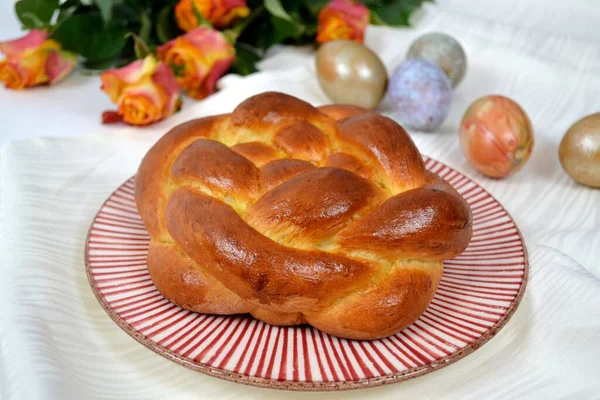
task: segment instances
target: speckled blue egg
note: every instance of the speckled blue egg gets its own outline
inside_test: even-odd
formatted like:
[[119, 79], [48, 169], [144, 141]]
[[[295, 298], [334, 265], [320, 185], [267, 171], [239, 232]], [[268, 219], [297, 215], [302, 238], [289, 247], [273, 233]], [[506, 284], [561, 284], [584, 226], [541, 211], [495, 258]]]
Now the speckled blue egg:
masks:
[[394, 105], [398, 119], [405, 126], [417, 130], [429, 132], [434, 130], [441, 125], [447, 116], [450, 108], [452, 97], [452, 89], [450, 80], [440, 68], [431, 62], [420, 59], [409, 59], [400, 64], [392, 74], [388, 88], [388, 94]]

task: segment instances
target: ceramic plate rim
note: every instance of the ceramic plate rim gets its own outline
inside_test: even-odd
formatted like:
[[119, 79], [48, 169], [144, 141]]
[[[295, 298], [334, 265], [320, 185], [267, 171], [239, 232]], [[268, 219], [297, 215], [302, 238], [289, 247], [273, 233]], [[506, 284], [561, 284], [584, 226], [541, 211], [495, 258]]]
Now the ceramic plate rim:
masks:
[[123, 330], [141, 344], [155, 353], [165, 358], [189, 369], [214, 377], [238, 383], [272, 389], [299, 391], [339, 391], [375, 387], [404, 381], [418, 377], [437, 370], [462, 359], [478, 349], [493, 338], [506, 324], [514, 314], [520, 304], [527, 287], [529, 272], [529, 259], [526, 244], [521, 232], [512, 216], [498, 200], [487, 190], [466, 174], [435, 159], [427, 156], [423, 156], [424, 160], [431, 160], [446, 168], [458, 172], [482, 189], [484, 193], [494, 200], [510, 218], [523, 247], [523, 276], [518, 292], [503, 316], [486, 331], [474, 341], [460, 349], [428, 364], [381, 376], [349, 381], [318, 382], [314, 381], [282, 381], [258, 377], [247, 376], [243, 374], [216, 368], [199, 362], [194, 362], [155, 342], [143, 335], [117, 315], [101, 293], [92, 274], [89, 258], [89, 251], [90, 239], [94, 223], [109, 200], [128, 182], [136, 176], [134, 175], [126, 180], [114, 190], [102, 204], [93, 218], [87, 233], [84, 256], [87, 279], [96, 298], [109, 317]]

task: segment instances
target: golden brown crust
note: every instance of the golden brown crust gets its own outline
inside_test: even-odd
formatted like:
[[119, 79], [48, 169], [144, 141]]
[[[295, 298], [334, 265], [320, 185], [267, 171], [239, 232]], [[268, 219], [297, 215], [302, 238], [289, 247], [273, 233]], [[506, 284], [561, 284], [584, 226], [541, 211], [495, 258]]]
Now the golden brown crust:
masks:
[[372, 112], [354, 116], [341, 120], [336, 123], [341, 141], [347, 145], [352, 145], [349, 149], [359, 150], [366, 159], [379, 170], [378, 180], [394, 192], [404, 191], [422, 186], [426, 181], [426, 171], [421, 155], [406, 131], [393, 120]]
[[[383, 193], [371, 182], [348, 171], [335, 168], [318, 168], [300, 174], [284, 182], [265, 194], [248, 210], [247, 214], [253, 225], [263, 233], [277, 241], [283, 241], [285, 236], [291, 236], [290, 231], [298, 241], [296, 248], [302, 242], [314, 246], [331, 237], [344, 226], [358, 213], [368, 211], [380, 203], [384, 197]], [[315, 198], [322, 198], [320, 202], [315, 202]], [[290, 239], [285, 244], [291, 244]]]
[[[239, 215], [229, 206], [220, 201], [189, 188], [182, 188], [174, 192], [169, 200], [166, 212], [167, 226], [173, 238], [189, 256], [226, 287], [246, 299], [252, 299], [263, 307], [285, 312], [298, 312], [315, 307], [318, 301], [330, 294], [332, 290], [347, 292], [372, 272], [373, 267], [365, 262], [317, 250], [300, 250], [284, 246], [268, 238], [245, 223]], [[340, 287], [342, 279], [344, 288]]]
[[359, 158], [351, 154], [343, 152], [337, 152], [332, 154], [327, 158], [325, 162], [325, 166], [328, 166], [342, 169], [347, 170], [367, 179], [374, 179], [373, 169], [367, 164], [362, 162]]
[[264, 192], [268, 192], [282, 183], [305, 171], [316, 168], [315, 166], [308, 161], [293, 159], [281, 159], [272, 161], [261, 167], [261, 172]]
[[245, 313], [250, 311], [249, 305], [237, 295], [224, 287], [221, 283], [210, 276], [191, 259], [181, 251], [175, 243], [153, 243], [149, 250], [148, 259], [148, 270], [155, 285], [164, 296], [181, 307], [198, 312], [228, 314]]
[[221, 143], [213, 140], [199, 139], [189, 145], [176, 159], [171, 169], [172, 180], [177, 184], [183, 185], [189, 183], [193, 184], [197, 182], [211, 190], [230, 194], [237, 197], [254, 198], [260, 193], [260, 171], [252, 162]]
[[385, 337], [393, 334], [413, 323], [425, 310], [431, 301], [436, 290], [441, 277], [443, 268], [441, 262], [413, 262], [390, 267], [390, 271], [362, 291], [355, 293], [328, 307], [323, 311], [306, 313], [306, 319], [308, 323], [328, 333], [338, 336], [353, 339], [369, 339]]
[[338, 120], [361, 114], [369, 112], [369, 110], [358, 106], [348, 105], [337, 105], [327, 105], [318, 107], [318, 110], [334, 120]]
[[298, 325], [306, 323], [306, 321], [302, 313], [297, 312], [295, 313], [288, 313], [280, 312], [269, 310], [262, 308], [258, 307], [249, 312], [252, 316], [264, 322], [275, 325], [284, 326], [289, 326]]
[[251, 97], [240, 104], [231, 115], [231, 121], [233, 126], [237, 126], [250, 127], [263, 125], [270, 126], [283, 124], [290, 125], [290, 121], [296, 122], [313, 118], [320, 118], [320, 112], [308, 103], [294, 97], [280, 93], [274, 92], [267, 92], [265, 93]]
[[281, 149], [291, 156], [309, 161], [316, 164], [322, 162], [328, 151], [326, 137], [320, 130], [313, 125], [305, 121], [300, 121], [277, 132], [274, 138], [274, 145]]
[[428, 307], [441, 276], [443, 259], [454, 257], [466, 247], [472, 234], [471, 211], [462, 197], [439, 177], [426, 171], [420, 155], [407, 133], [395, 121], [353, 106], [325, 106], [318, 109], [298, 99], [279, 93], [267, 93], [244, 100], [232, 114], [191, 121], [173, 129], [148, 152], [140, 167], [136, 183], [136, 203], [151, 238], [148, 260], [149, 271], [158, 289], [171, 301], [190, 310], [217, 314], [248, 313], [270, 324], [293, 325], [307, 322], [328, 333], [348, 338], [373, 339], [387, 336], [412, 323]]
[[260, 142], [254, 141], [252, 142], [241, 143], [230, 147], [233, 151], [244, 157], [251, 162], [257, 167], [259, 167], [271, 161], [280, 159], [280, 155], [275, 148]]
[[139, 168], [136, 178], [136, 191], [135, 195], [137, 207], [151, 238], [156, 239], [168, 238], [164, 219], [161, 212], [165, 209], [168, 192], [165, 187], [165, 182], [169, 182], [171, 166], [177, 156], [192, 142], [198, 138], [209, 136], [213, 128], [222, 120], [223, 116], [216, 116], [207, 118], [192, 120], [175, 127], [152, 147], [145, 156]]
[[426, 185], [394, 196], [379, 206], [376, 211], [357, 221], [340, 232], [336, 243], [342, 248], [350, 250], [356, 249], [376, 252], [382, 257], [389, 259], [417, 259], [440, 260], [456, 257], [465, 249], [471, 239], [472, 231], [469, 206], [461, 197], [457, 197], [447, 191], [440, 185]]

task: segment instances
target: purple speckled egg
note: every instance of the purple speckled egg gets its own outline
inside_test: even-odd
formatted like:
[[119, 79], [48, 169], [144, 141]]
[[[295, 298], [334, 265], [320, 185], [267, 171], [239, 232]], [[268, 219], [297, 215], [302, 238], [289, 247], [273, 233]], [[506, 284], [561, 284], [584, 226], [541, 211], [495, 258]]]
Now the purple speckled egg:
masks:
[[410, 128], [423, 131], [433, 131], [442, 124], [448, 114], [452, 98], [452, 87], [449, 78], [439, 67], [428, 61], [420, 59], [408, 59], [398, 66], [391, 76], [388, 88], [388, 93], [396, 109], [396, 115], [401, 123]]

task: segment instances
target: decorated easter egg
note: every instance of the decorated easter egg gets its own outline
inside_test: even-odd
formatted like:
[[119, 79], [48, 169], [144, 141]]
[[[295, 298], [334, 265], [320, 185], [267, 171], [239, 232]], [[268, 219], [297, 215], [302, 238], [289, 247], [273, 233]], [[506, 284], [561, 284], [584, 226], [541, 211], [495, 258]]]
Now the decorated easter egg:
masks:
[[324, 92], [336, 104], [349, 104], [370, 109], [375, 108], [380, 102], [385, 93], [387, 82], [387, 73], [384, 65], [377, 55], [369, 49], [361, 44], [347, 40], [335, 40], [323, 44], [318, 51], [316, 57], [316, 69], [319, 82]]
[[391, 76], [388, 91], [390, 98], [394, 105], [398, 119], [404, 125], [410, 128], [423, 131], [431, 131], [439, 127], [448, 115], [452, 98], [452, 90], [450, 81], [441, 69], [434, 64], [426, 60], [416, 59], [411, 59], [405, 61], [398, 66]]
[[596, 113], [583, 118], [572, 125], [563, 138], [559, 147], [559, 156], [560, 162], [565, 171], [576, 181], [582, 184], [600, 189], [600, 113]]
[[467, 64], [467, 58], [464, 50], [458, 41], [446, 34], [437, 32], [424, 35], [415, 40], [410, 46], [406, 56], [407, 59], [425, 59], [437, 65], [444, 71], [451, 81], [452, 87], [456, 87], [463, 79], [466, 72]]
[[503, 178], [517, 171], [527, 162], [533, 149], [534, 137], [532, 126], [527, 114], [515, 101], [500, 95], [489, 95], [481, 98], [472, 103], [463, 116], [460, 128], [460, 138], [462, 150], [468, 161], [481, 173], [492, 178]]

